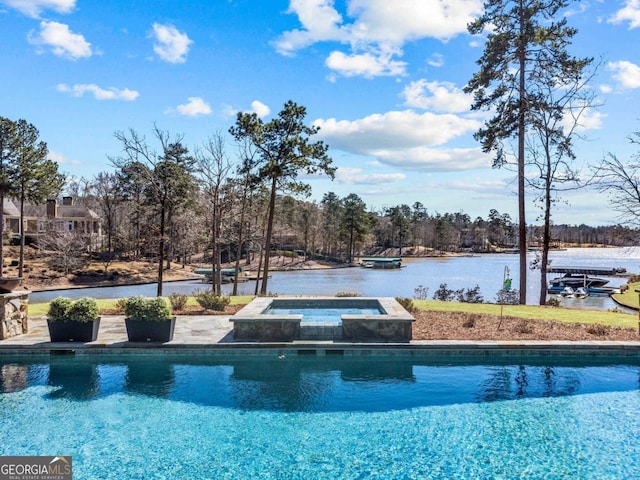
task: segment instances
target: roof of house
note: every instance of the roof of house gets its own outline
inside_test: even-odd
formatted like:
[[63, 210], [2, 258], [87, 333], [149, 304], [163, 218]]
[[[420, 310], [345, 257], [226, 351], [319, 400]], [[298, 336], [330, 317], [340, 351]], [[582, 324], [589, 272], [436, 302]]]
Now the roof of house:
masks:
[[[89, 218], [99, 220], [100, 216], [90, 208], [78, 205], [57, 205], [57, 213], [56, 218], [60, 219], [69, 218], [74, 218], [85, 219]], [[25, 203], [24, 208], [24, 213], [25, 217], [34, 217], [39, 218], [46, 217], [47, 213], [47, 206]], [[3, 211], [5, 216], [19, 217], [20, 214], [18, 209], [13, 201], [6, 199], [5, 198]]]
[[19, 216], [19, 210], [11, 200], [5, 198], [3, 202], [3, 211], [4, 215], [13, 216]]

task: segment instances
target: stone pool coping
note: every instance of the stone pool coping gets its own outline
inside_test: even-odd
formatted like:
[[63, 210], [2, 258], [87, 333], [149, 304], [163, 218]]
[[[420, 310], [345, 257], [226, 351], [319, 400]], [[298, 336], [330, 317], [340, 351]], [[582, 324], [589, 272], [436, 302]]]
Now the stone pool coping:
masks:
[[290, 342], [244, 342], [234, 341], [228, 315], [178, 316], [173, 342], [164, 343], [131, 343], [127, 341], [126, 330], [123, 316], [103, 316], [98, 339], [89, 343], [50, 343], [45, 317], [29, 317], [29, 333], [0, 341], [0, 355], [21, 354], [51, 354], [69, 352], [88, 355], [115, 354], [144, 354], [165, 353], [170, 354], [270, 355], [282, 353], [301, 355], [313, 354], [320, 355], [397, 355], [442, 356], [466, 355], [479, 357], [510, 356], [539, 356], [566, 355], [580, 357], [600, 357], [613, 356], [640, 359], [640, 341], [543, 341], [539, 340], [487, 341], [453, 340], [423, 340], [398, 343], [386, 342], [309, 341], [297, 340]]
[[[364, 314], [350, 315], [344, 315], [348, 318], [355, 317], [360, 317], [375, 320], [400, 320], [414, 322], [414, 317], [409, 313], [399, 304], [395, 298], [389, 297], [341, 297], [315, 296], [306, 298], [291, 296], [281, 296], [277, 297], [257, 297], [244, 307], [231, 318], [231, 322], [236, 318], [256, 321], [273, 319], [271, 315], [262, 313], [271, 305], [273, 301], [286, 302], [290, 300], [307, 300], [311, 302], [322, 301], [329, 301], [336, 304], [355, 302], [366, 303], [376, 302], [383, 308], [386, 313], [378, 315], [368, 315]], [[303, 315], [295, 314], [278, 316], [285, 317], [293, 319], [300, 319]]]

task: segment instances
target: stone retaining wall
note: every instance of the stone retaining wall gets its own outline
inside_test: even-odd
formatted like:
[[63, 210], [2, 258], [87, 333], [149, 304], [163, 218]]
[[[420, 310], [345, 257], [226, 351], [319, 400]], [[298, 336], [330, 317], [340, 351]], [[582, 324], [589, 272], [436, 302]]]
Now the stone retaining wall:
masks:
[[0, 340], [2, 340], [24, 334], [28, 333], [28, 323], [27, 310], [29, 295], [29, 291], [16, 291], [8, 293], [0, 294]]

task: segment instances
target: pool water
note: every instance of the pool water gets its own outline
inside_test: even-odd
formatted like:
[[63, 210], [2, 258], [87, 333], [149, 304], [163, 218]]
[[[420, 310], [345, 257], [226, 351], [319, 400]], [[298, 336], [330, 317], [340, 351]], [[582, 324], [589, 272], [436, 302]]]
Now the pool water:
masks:
[[376, 308], [337, 307], [333, 308], [301, 307], [284, 308], [276, 307], [270, 307], [263, 313], [270, 315], [287, 315], [296, 314], [303, 315], [301, 323], [310, 322], [318, 323], [319, 322], [324, 323], [335, 322], [341, 324], [341, 316], [346, 314], [355, 315], [381, 315], [380, 309]]
[[617, 479], [640, 478], [640, 364], [610, 360], [584, 364], [560, 358], [491, 362], [459, 358], [423, 359], [419, 357], [364, 355], [299, 355], [278, 352], [259, 355], [145, 355], [21, 357], [0, 356], [0, 455], [73, 455], [74, 479], [138, 478], [230, 478], [302, 479], [313, 478], [540, 479]]

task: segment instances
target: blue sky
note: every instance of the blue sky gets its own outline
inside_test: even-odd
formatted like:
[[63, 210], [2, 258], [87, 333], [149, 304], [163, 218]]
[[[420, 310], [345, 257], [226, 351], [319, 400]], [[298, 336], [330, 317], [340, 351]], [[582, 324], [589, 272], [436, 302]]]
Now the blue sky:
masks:
[[[308, 121], [322, 127], [318, 137], [328, 143], [337, 173], [334, 181], [309, 177], [315, 200], [330, 190], [342, 197], [355, 192], [372, 208], [420, 202], [432, 213], [459, 212], [486, 217], [491, 208], [518, 216], [513, 172], [491, 169], [491, 157], [483, 154], [472, 136], [483, 120], [483, 114], [470, 111], [471, 98], [461, 93], [483, 51], [483, 38], [469, 36], [465, 25], [483, 11], [480, 0], [268, 0], [0, 0], [0, 90], [0, 115], [16, 120], [22, 117], [35, 125], [64, 173], [87, 178], [111, 168], [108, 158], [121, 152], [113, 132], [133, 129], [150, 138], [153, 126], [184, 136], [184, 143], [192, 150], [216, 132], [227, 133], [238, 111], [253, 111], [267, 120], [290, 99], [306, 107]], [[626, 137], [640, 129], [640, 0], [574, 1], [566, 12], [570, 25], [579, 29], [570, 52], [578, 56], [594, 56], [601, 64], [591, 85], [601, 106], [583, 118], [583, 140], [576, 144], [580, 164], [597, 163], [608, 151], [626, 159], [634, 152]], [[614, 224], [618, 220], [602, 195], [586, 190], [562, 195], [569, 204], [559, 204], [553, 218], [556, 223]], [[540, 212], [530, 203], [526, 220], [534, 224]], [[228, 153], [233, 159], [236, 149], [229, 137]]]

